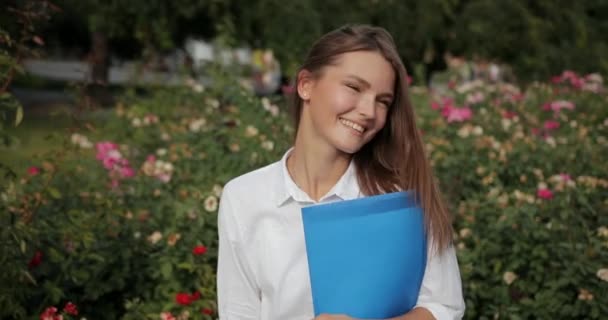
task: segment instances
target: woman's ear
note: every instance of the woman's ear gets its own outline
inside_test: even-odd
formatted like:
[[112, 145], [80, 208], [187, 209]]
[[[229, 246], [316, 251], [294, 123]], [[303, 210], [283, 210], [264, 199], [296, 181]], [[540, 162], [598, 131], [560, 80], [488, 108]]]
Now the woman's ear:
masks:
[[314, 82], [314, 77], [310, 71], [304, 69], [298, 72], [297, 79], [297, 92], [299, 96], [302, 100], [306, 101], [310, 99], [311, 92]]

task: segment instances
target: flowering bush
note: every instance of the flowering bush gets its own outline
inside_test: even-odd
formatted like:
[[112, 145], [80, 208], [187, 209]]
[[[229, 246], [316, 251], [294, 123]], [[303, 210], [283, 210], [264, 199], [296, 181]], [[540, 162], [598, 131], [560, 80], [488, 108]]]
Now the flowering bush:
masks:
[[223, 184], [233, 177], [277, 159], [287, 147], [292, 133], [285, 114], [272, 99], [256, 99], [237, 85], [227, 86], [225, 81], [220, 92], [212, 88], [200, 93], [187, 88], [160, 91], [151, 98], [125, 97], [107, 122], [89, 126], [92, 131], [80, 131], [65, 138], [66, 148], [60, 157], [52, 153], [33, 163], [20, 179], [9, 185], [1, 194], [0, 215], [3, 225], [11, 227], [1, 230], [3, 270], [0, 295], [0, 319], [38, 317], [52, 319], [66, 318], [71, 313], [54, 308], [70, 299], [78, 306], [78, 315], [93, 319], [211, 319], [216, 316], [215, 271], [217, 256], [216, 214]]
[[[608, 224], [608, 180], [606, 165], [608, 121], [607, 94], [598, 75], [581, 77], [569, 71], [553, 79], [553, 84], [535, 83], [524, 91], [507, 84], [490, 85], [479, 82], [466, 83], [455, 87], [444, 96], [431, 97], [430, 108], [418, 108], [432, 162], [455, 213], [455, 240], [464, 286], [468, 318], [586, 318], [595, 319], [608, 317], [608, 288], [605, 272], [608, 262], [608, 238], [605, 231]], [[467, 117], [446, 117], [446, 108], [468, 108]]]
[[[0, 194], [1, 231], [3, 272], [0, 276], [0, 318], [57, 318], [75, 315], [96, 319], [211, 319], [216, 317], [215, 274], [217, 251], [216, 213], [223, 184], [235, 176], [279, 159], [290, 143], [293, 132], [283, 102], [253, 97], [227, 79], [217, 78], [218, 88], [159, 90], [149, 98], [125, 96], [107, 121], [67, 137], [63, 158], [50, 154], [39, 161]], [[467, 306], [466, 318], [601, 318], [608, 315], [608, 217], [607, 212], [608, 178], [605, 173], [608, 120], [607, 96], [601, 78], [568, 74], [564, 80], [533, 84], [526, 91], [511, 85], [490, 85], [479, 82], [462, 84], [438, 96], [415, 87], [412, 91], [429, 156], [455, 215], [454, 242], [458, 253]], [[70, 300], [75, 308], [56, 309]]]

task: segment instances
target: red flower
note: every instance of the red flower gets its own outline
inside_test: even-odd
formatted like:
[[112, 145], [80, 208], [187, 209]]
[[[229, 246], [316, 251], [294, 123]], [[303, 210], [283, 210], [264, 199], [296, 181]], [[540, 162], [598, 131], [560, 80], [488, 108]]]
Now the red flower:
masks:
[[37, 167], [33, 166], [28, 168], [27, 173], [31, 176], [35, 176], [39, 174], [40, 173], [40, 169]]
[[192, 303], [190, 296], [188, 293], [177, 293], [176, 296], [176, 303], [186, 306]]
[[45, 310], [40, 316], [40, 320], [62, 320], [63, 318], [63, 316], [59, 314], [57, 314], [57, 308], [55, 307], [49, 307], [45, 309]]
[[43, 256], [41, 251], [36, 251], [34, 255], [31, 259], [28, 264], [28, 268], [34, 268], [41, 264], [42, 260], [42, 256]]
[[207, 248], [205, 246], [201, 245], [198, 245], [193, 248], [192, 253], [195, 255], [201, 255], [206, 253], [207, 252]]
[[197, 291], [195, 292], [190, 296], [191, 302], [193, 302], [199, 299], [200, 299], [200, 292]]
[[201, 311], [202, 314], [211, 315], [213, 315], [214, 311], [211, 309], [207, 308], [203, 308]]
[[175, 298], [177, 303], [181, 305], [185, 306], [189, 305], [199, 299], [200, 299], [200, 292], [195, 292], [191, 294], [185, 293], [177, 293]]
[[547, 189], [539, 189], [537, 192], [537, 196], [542, 199], [548, 200], [553, 198], [553, 194], [551, 190]]
[[63, 310], [65, 313], [75, 316], [79, 315], [78, 314], [78, 310], [76, 305], [71, 302], [68, 302], [65, 306]]

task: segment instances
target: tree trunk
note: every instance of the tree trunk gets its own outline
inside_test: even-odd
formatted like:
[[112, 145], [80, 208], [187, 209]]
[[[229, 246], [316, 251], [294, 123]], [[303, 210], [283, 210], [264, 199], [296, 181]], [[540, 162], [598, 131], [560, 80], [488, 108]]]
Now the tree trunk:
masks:
[[105, 34], [98, 32], [94, 32], [92, 35], [92, 40], [91, 51], [89, 55], [89, 61], [91, 74], [90, 75], [90, 80], [92, 84], [103, 85], [107, 85], [108, 81], [109, 71], [109, 56], [107, 40]]

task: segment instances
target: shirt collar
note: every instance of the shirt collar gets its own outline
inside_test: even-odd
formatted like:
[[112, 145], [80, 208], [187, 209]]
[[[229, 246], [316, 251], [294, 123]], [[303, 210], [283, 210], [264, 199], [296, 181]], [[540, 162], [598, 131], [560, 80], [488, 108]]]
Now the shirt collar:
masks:
[[[289, 200], [292, 199], [298, 202], [314, 203], [314, 201], [303, 191], [298, 187], [291, 177], [287, 169], [287, 159], [289, 155], [293, 150], [293, 146], [285, 153], [279, 163], [279, 180], [276, 185], [280, 187], [276, 189], [275, 198], [275, 202], [277, 206], [281, 206]], [[333, 197], [337, 197], [343, 200], [349, 200], [357, 198], [360, 196], [360, 188], [358, 183], [354, 161], [351, 161], [346, 171], [330, 191], [320, 199], [319, 203], [324, 202]]]

